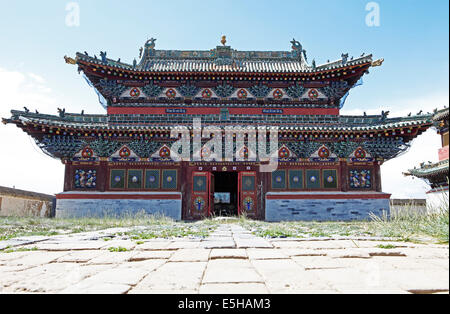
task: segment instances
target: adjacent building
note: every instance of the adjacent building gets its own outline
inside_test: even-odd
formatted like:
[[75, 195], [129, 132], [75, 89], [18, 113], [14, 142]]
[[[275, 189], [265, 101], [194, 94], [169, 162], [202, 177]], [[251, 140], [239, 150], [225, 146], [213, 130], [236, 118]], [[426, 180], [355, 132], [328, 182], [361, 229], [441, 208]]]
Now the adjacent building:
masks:
[[448, 211], [449, 187], [449, 108], [444, 108], [435, 112], [432, 118], [433, 122], [433, 126], [441, 136], [442, 147], [438, 151], [439, 162], [424, 162], [418, 167], [408, 170], [408, 172], [404, 173], [407, 176], [413, 176], [425, 180], [429, 185], [431, 189], [427, 193], [427, 201], [428, 205], [431, 210], [440, 209], [445, 206]]

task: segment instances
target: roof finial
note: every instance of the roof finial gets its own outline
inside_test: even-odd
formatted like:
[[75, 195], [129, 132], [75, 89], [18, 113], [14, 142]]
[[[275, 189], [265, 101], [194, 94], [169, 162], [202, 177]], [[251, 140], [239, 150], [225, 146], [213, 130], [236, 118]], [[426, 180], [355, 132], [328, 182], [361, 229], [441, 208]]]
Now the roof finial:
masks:
[[221, 41], [222, 45], [225, 46], [227, 41], [226, 38], [225, 34], [224, 36], [223, 34]]

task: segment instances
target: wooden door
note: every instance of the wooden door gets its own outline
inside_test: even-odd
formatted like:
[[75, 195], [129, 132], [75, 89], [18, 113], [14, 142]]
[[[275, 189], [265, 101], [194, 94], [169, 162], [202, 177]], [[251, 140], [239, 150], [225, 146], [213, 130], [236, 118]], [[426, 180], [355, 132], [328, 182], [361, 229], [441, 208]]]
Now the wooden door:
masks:
[[212, 174], [208, 172], [194, 172], [192, 176], [192, 193], [190, 210], [191, 216], [195, 219], [201, 219], [210, 216], [212, 208], [210, 207], [214, 205], [213, 194], [210, 189], [213, 189], [212, 180]]
[[250, 217], [256, 217], [258, 200], [257, 194], [257, 177], [256, 172], [240, 172], [239, 175], [239, 180], [238, 185], [239, 191], [238, 203], [239, 215], [245, 214]]

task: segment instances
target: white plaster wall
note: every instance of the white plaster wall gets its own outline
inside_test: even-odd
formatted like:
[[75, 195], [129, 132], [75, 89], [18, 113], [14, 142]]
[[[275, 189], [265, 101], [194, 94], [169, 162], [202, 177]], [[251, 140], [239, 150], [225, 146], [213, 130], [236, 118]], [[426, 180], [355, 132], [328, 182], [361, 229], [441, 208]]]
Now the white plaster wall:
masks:
[[427, 195], [427, 204], [428, 212], [433, 213], [444, 210], [449, 210], [449, 190], [447, 189], [448, 190], [435, 191], [437, 192], [429, 193]]

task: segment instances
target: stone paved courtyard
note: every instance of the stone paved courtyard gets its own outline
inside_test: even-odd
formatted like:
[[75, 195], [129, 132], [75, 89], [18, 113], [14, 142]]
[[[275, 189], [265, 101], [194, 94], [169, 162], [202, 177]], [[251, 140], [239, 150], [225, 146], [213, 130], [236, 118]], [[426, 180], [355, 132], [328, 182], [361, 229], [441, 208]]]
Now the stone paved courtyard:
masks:
[[145, 294], [149, 293], [178, 294], [218, 294], [241, 293], [245, 294], [292, 293], [449, 293], [449, 245], [421, 244], [390, 241], [373, 238], [301, 239], [268, 239], [257, 237], [237, 224], [221, 224], [209, 237], [202, 239], [156, 239], [137, 241], [118, 236], [126, 228], [119, 228], [78, 234], [47, 237], [27, 237], [0, 242], [0, 250], [9, 247], [12, 253], [0, 253], [0, 293], [78, 293]]

